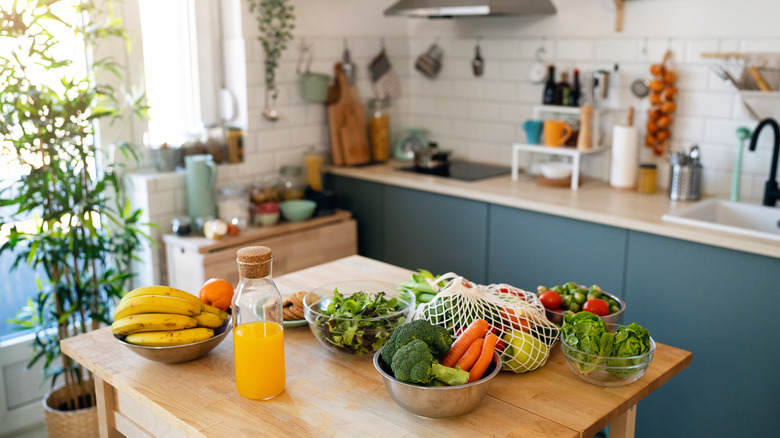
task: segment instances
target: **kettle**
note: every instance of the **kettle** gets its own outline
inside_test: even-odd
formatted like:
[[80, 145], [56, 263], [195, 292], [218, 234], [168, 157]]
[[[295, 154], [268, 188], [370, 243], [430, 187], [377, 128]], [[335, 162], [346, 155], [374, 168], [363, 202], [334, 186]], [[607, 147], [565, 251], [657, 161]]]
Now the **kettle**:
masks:
[[211, 155], [193, 155], [185, 157], [185, 167], [187, 199], [187, 208], [188, 214], [194, 223], [198, 218], [208, 217], [215, 218], [216, 214], [215, 188], [217, 176], [217, 169]]

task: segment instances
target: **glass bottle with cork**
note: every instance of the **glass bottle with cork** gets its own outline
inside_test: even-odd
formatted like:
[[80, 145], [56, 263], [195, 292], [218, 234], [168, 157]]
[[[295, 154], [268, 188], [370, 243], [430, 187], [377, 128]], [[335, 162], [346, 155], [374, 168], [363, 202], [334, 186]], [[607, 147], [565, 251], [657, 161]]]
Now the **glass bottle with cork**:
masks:
[[272, 252], [270, 248], [259, 246], [241, 248], [237, 253], [237, 260], [239, 272], [239, 281], [232, 303], [233, 334], [236, 384], [239, 395], [245, 398], [263, 400], [272, 398], [278, 395], [284, 390], [286, 382], [285, 367], [282, 297], [272, 278]]

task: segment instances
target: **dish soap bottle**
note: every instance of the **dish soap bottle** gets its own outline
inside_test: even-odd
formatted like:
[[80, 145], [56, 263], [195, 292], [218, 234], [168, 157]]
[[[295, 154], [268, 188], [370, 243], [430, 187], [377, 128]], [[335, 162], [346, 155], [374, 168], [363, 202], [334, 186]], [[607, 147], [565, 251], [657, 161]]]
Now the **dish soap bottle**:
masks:
[[282, 297], [272, 278], [272, 253], [270, 248], [259, 246], [241, 248], [237, 253], [237, 260], [239, 271], [239, 281], [232, 304], [233, 332], [236, 387], [241, 397], [263, 400], [272, 398], [280, 394], [284, 389], [286, 383], [283, 331]]

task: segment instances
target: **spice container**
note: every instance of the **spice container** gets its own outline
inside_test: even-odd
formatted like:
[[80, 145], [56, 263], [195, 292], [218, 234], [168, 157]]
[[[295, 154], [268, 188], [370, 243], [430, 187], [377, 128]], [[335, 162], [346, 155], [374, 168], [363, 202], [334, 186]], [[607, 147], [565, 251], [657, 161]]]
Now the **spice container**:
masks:
[[227, 163], [239, 163], [243, 162], [243, 132], [241, 128], [235, 127], [228, 127], [226, 135], [227, 155]]
[[282, 201], [289, 200], [302, 199], [304, 195], [305, 182], [302, 173], [302, 168], [299, 166], [283, 166], [280, 170], [279, 195]]
[[263, 400], [273, 398], [282, 392], [286, 384], [282, 303], [282, 297], [272, 278], [272, 252], [270, 248], [259, 246], [241, 248], [237, 253], [237, 261], [239, 272], [239, 281], [232, 304], [234, 356], [236, 385], [239, 395], [246, 398]]
[[306, 180], [309, 187], [314, 191], [322, 191], [322, 168], [324, 160], [323, 156], [313, 152], [305, 153], [304, 159], [306, 171]]
[[389, 159], [390, 150], [389, 147], [389, 131], [390, 131], [388, 110], [389, 108], [389, 99], [371, 99], [368, 104], [370, 118], [369, 123], [369, 127], [371, 147], [371, 158], [375, 161], [385, 161]]
[[657, 165], [650, 163], [640, 163], [637, 176], [637, 192], [645, 194], [652, 194], [656, 192], [657, 182]]

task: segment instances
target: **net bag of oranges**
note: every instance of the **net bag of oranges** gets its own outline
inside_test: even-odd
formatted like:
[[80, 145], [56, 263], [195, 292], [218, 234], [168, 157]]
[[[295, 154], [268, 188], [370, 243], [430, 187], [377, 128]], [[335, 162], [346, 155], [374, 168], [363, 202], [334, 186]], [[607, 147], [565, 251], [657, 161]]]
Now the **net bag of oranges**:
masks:
[[547, 319], [543, 307], [536, 294], [505, 284], [478, 285], [454, 273], [447, 273], [429, 282], [437, 293], [431, 301], [421, 305], [417, 308], [413, 319], [423, 319], [447, 329], [453, 337], [457, 337], [476, 319], [483, 319], [489, 323], [491, 332], [497, 335], [499, 339], [496, 349], [501, 354], [503, 370], [521, 373], [534, 370], [544, 365], [549, 357], [550, 350], [558, 338], [559, 327]]

